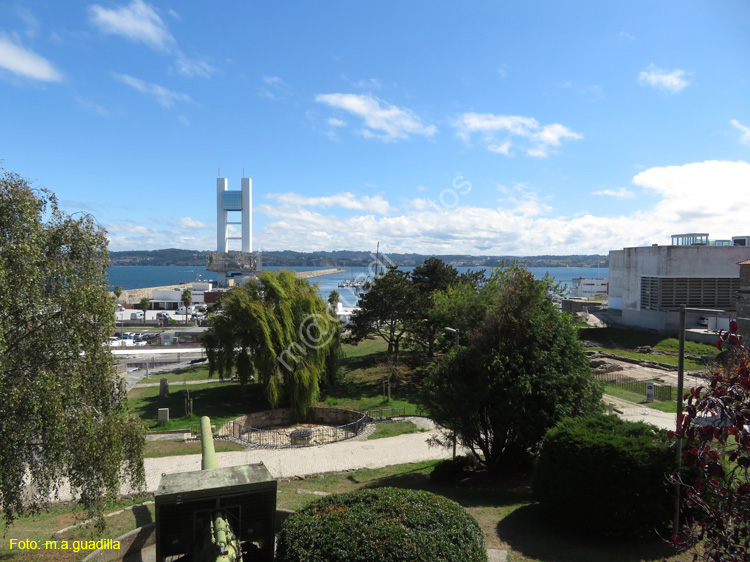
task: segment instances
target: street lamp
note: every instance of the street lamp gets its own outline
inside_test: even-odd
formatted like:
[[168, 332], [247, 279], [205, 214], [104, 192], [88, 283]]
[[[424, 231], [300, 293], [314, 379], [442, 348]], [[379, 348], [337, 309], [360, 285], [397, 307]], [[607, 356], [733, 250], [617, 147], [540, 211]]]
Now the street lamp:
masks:
[[[454, 348], [457, 350], [459, 346], [459, 330], [454, 328], [445, 327], [443, 331], [454, 334]], [[456, 457], [456, 443], [457, 441], [456, 432], [454, 429], [453, 434], [453, 461]]]

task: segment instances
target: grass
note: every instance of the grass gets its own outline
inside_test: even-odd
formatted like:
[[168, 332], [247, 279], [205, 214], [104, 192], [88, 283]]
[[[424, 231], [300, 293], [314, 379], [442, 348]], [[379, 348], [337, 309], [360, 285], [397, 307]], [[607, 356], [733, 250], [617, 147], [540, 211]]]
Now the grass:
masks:
[[[589, 348], [641, 360], [652, 361], [669, 365], [676, 366], [678, 361], [679, 341], [675, 338], [668, 338], [662, 335], [642, 331], [611, 328], [584, 328], [579, 330], [579, 339], [600, 343], [601, 347]], [[685, 341], [685, 369], [700, 370], [705, 369], [704, 363], [699, 360], [691, 359], [687, 356], [698, 358], [706, 357], [714, 359], [719, 351], [711, 345]], [[646, 346], [650, 347], [655, 350], [672, 355], [666, 355], [646, 353], [637, 353], [633, 349]]]
[[[421, 413], [419, 382], [410, 367], [410, 362], [415, 360], [410, 352], [401, 352], [401, 361], [397, 375], [393, 376], [386, 357], [387, 345], [381, 338], [365, 340], [357, 345], [343, 345], [337, 372], [337, 383], [322, 400], [320, 405], [363, 411], [393, 407], [404, 408], [407, 415]], [[391, 400], [387, 399], [387, 388], [384, 382], [391, 376]]]
[[[144, 452], [144, 457], [149, 458], [195, 454], [201, 454], [201, 445], [199, 441], [164, 440], [147, 441]], [[241, 445], [223, 440], [214, 440], [214, 447], [216, 452], [239, 451], [246, 449]]]
[[635, 562], [656, 561], [681, 562], [693, 559], [691, 555], [677, 554], [657, 537], [649, 540], [608, 540], [592, 538], [582, 529], [580, 534], [561, 528], [557, 523], [547, 520], [532, 496], [527, 475], [511, 475], [501, 481], [479, 480], [461, 483], [457, 486], [435, 484], [428, 475], [439, 461], [426, 462], [345, 473], [278, 483], [278, 506], [287, 509], [298, 510], [317, 499], [314, 495], [300, 492], [318, 491], [336, 493], [386, 486], [425, 490], [445, 496], [464, 506], [477, 520], [483, 530], [488, 548], [507, 550], [512, 562], [599, 562], [603, 560], [610, 562]]
[[641, 406], [650, 408], [669, 413], [677, 413], [677, 404], [676, 400], [667, 401], [655, 400], [651, 403], [647, 402], [644, 395], [639, 393], [634, 392], [612, 385], [605, 385], [605, 394], [606, 394], [632, 402]]
[[[198, 423], [201, 416], [209, 416], [216, 423], [232, 420], [248, 413], [269, 409], [262, 386], [258, 384], [241, 385], [237, 383], [207, 384], [186, 385], [171, 385], [170, 396], [166, 398], [159, 398], [159, 387], [133, 388], [128, 396], [129, 404], [134, 413], [139, 416], [150, 430], [161, 429], [184, 429]], [[170, 424], [163, 426], [158, 426], [158, 408], [170, 408]], [[193, 418], [185, 418], [185, 398], [188, 391], [193, 401]]]
[[410, 421], [403, 421], [405, 422], [382, 423], [376, 424], [376, 430], [367, 439], [375, 439], [393, 437], [399, 435], [413, 433], [418, 431], [417, 425]]
[[[161, 378], [167, 378], [169, 384], [180, 383], [186, 381], [209, 380], [208, 372], [209, 372], [208, 366], [200, 365], [172, 371], [168, 373], [151, 375], [142, 379], [138, 384], [156, 383], [160, 383]], [[213, 380], [219, 380], [218, 375], [214, 374]]]
[[[25, 562], [76, 562], [82, 560], [91, 550], [82, 550], [76, 553], [73, 549], [73, 541], [108, 539], [115, 539], [128, 531], [155, 520], [153, 505], [145, 506], [140, 503], [148, 498], [123, 499], [109, 504], [105, 511], [111, 513], [129, 506], [137, 507], [106, 519], [107, 528], [101, 533], [91, 526], [74, 529], [55, 539], [52, 536], [55, 532], [85, 519], [85, 514], [72, 505], [62, 504], [52, 506], [49, 511], [30, 517], [17, 520], [9, 529], [0, 523], [2, 534], [0, 541], [0, 561]], [[10, 539], [26, 539], [39, 541], [39, 548], [34, 550], [10, 550]], [[58, 550], [44, 549], [48, 540], [58, 540]], [[63, 540], [69, 541], [69, 549], [65, 550], [61, 549]]]

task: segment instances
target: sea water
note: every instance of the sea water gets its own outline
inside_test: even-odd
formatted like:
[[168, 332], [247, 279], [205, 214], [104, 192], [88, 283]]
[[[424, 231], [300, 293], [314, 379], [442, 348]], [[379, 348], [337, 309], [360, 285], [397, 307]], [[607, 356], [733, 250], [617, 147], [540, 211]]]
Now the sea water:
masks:
[[[217, 274], [199, 266], [112, 266], [108, 270], [110, 289], [119, 284], [123, 290], [198, 282], [217, 281]], [[310, 279], [309, 282], [315, 286], [319, 295], [326, 300], [333, 290], [339, 291], [341, 303], [347, 306], [354, 306], [358, 296], [354, 289], [338, 286], [346, 281], [372, 279], [376, 272], [373, 267], [352, 267], [333, 274]], [[533, 267], [528, 270], [536, 278], [542, 278], [548, 274], [558, 282], [571, 286], [573, 278], [601, 278], [608, 277], [608, 268], [559, 267], [549, 268]], [[323, 266], [302, 266], [284, 268], [300, 271], [331, 269]], [[456, 267], [459, 273], [484, 269], [480, 267]], [[278, 266], [263, 267], [269, 270], [285, 269]], [[415, 267], [410, 266], [399, 268], [410, 272]]]

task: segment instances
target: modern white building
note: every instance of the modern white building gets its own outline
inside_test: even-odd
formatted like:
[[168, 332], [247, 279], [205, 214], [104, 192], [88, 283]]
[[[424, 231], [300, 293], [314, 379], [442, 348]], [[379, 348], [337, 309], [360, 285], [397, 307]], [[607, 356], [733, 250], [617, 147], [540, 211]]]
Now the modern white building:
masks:
[[608, 278], [573, 278], [569, 292], [569, 297], [580, 298], [587, 298], [599, 295], [606, 295], [608, 292]]
[[[674, 332], [678, 330], [680, 305], [684, 304], [688, 307], [728, 311], [736, 310], [737, 296], [740, 286], [740, 269], [739, 262], [750, 259], [750, 249], [747, 236], [735, 237], [731, 240], [711, 241], [706, 233], [690, 233], [672, 236], [671, 245], [626, 248], [609, 252], [609, 310], [621, 310], [621, 323], [627, 326], [646, 328], [662, 332]], [[699, 314], [688, 317], [688, 326], [697, 325]]]

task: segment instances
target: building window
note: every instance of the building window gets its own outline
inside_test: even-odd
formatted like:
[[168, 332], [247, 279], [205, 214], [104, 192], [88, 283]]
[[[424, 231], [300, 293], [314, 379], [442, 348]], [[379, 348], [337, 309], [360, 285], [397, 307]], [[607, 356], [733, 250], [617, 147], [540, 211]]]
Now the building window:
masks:
[[664, 277], [642, 276], [641, 281], [641, 309], [665, 311], [678, 309], [682, 303], [689, 307], [727, 309], [734, 309], [736, 305], [736, 297], [740, 284], [740, 278], [704, 278]]

